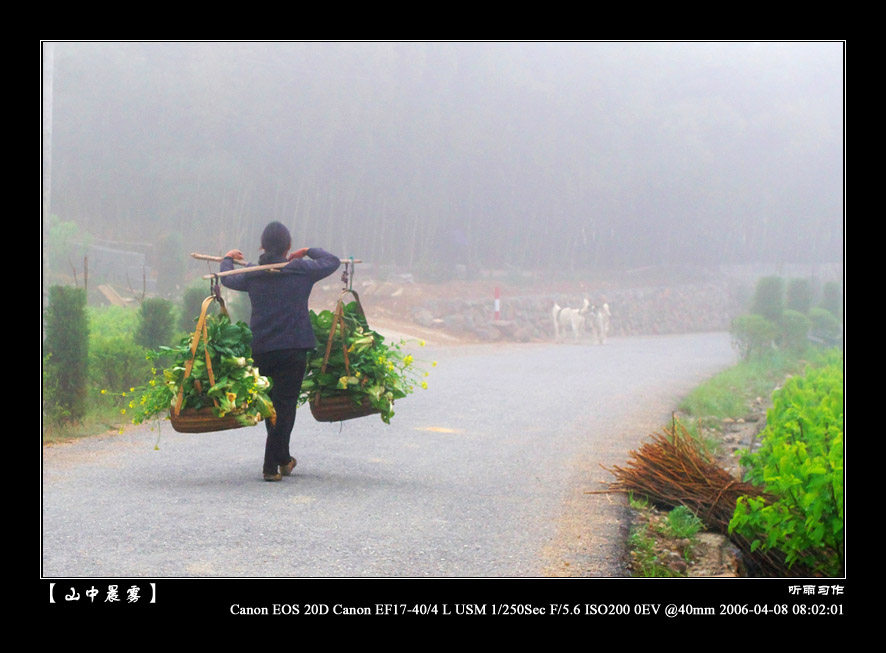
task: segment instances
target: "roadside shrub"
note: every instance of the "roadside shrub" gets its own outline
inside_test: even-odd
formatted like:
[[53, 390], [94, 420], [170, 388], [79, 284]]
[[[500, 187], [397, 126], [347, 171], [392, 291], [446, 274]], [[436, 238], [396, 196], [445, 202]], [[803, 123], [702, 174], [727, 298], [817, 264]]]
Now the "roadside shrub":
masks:
[[761, 315], [755, 314], [738, 316], [733, 320], [730, 330], [732, 345], [744, 361], [762, 355], [771, 349], [774, 340], [778, 334], [778, 326]]
[[138, 309], [131, 307], [110, 306], [90, 306], [87, 310], [89, 318], [90, 332], [90, 340], [92, 344], [96, 339], [122, 336], [126, 336], [132, 339], [138, 328], [140, 319]]
[[809, 316], [811, 324], [811, 335], [818, 341], [828, 346], [834, 346], [839, 335], [840, 326], [839, 321], [831, 312], [823, 308], [818, 307], [814, 307], [809, 311]]
[[94, 387], [118, 392], [143, 384], [150, 376], [151, 364], [146, 358], [147, 349], [134, 343], [131, 338], [126, 336], [113, 336], [109, 338], [97, 338], [91, 345], [89, 354], [90, 362], [90, 377]]
[[822, 298], [820, 307], [828, 311], [839, 319], [842, 313], [842, 297], [839, 283], [831, 281], [824, 284], [822, 291]]
[[173, 339], [173, 317], [172, 304], [168, 300], [160, 298], [149, 298], [142, 302], [139, 314], [139, 325], [134, 339], [136, 343], [148, 349], [155, 349], [161, 346], [169, 346]]
[[743, 452], [742, 465], [748, 470], [746, 480], [763, 487], [770, 499], [740, 497], [728, 530], [744, 535], [752, 541], [752, 550], [777, 550], [784, 554], [788, 566], [799, 565], [804, 572], [828, 576], [842, 576], [844, 560], [843, 529], [844, 524], [843, 449], [843, 381], [842, 356], [834, 355], [829, 365], [809, 370], [803, 377], [794, 377], [773, 395], [773, 405], [767, 416], [767, 425], [761, 434], [761, 448], [755, 453]]
[[792, 279], [789, 283], [786, 291], [785, 308], [799, 312], [807, 315], [812, 305], [812, 287], [809, 281], [805, 279]]
[[44, 409], [47, 418], [54, 421], [78, 420], [85, 415], [88, 371], [88, 348], [89, 330], [86, 309], [86, 293], [83, 289], [67, 286], [52, 286], [49, 291], [49, 301], [45, 312], [44, 369], [43, 379]]
[[776, 323], [780, 320], [784, 307], [784, 281], [779, 277], [771, 276], [762, 278], [758, 281], [751, 307], [750, 313], [761, 315], [770, 321]]
[[[178, 324], [179, 330], [188, 333], [193, 333], [201, 310], [203, 301], [210, 295], [210, 289], [204, 281], [203, 283], [192, 285], [185, 289], [180, 306], [180, 314]], [[226, 307], [230, 309], [230, 303], [241, 295], [246, 295], [246, 293], [231, 292], [229, 297], [225, 298]], [[213, 302], [209, 308], [208, 314], [213, 314], [219, 311], [218, 302]]]
[[802, 352], [809, 344], [808, 338], [811, 327], [811, 321], [804, 314], [792, 309], [786, 309], [783, 313], [780, 322], [780, 343], [782, 347], [796, 353]]

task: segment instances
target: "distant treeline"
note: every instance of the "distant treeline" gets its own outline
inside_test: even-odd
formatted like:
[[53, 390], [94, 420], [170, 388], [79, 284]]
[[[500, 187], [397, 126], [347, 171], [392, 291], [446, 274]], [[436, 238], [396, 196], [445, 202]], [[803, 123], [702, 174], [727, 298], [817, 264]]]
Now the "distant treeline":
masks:
[[51, 212], [102, 239], [147, 241], [157, 246], [172, 234], [185, 250], [221, 253], [235, 246], [256, 258], [260, 231], [272, 218], [290, 225], [297, 246], [318, 244], [341, 255], [418, 268], [481, 267], [577, 268], [672, 263], [703, 264], [746, 261], [805, 262], [840, 260], [843, 246], [842, 44], [838, 43], [775, 43], [181, 42], [64, 42], [52, 44]]

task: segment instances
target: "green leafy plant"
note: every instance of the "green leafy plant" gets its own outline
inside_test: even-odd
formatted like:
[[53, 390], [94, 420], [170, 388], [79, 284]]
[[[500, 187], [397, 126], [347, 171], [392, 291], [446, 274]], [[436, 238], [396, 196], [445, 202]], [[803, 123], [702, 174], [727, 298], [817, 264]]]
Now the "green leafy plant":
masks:
[[334, 313], [328, 310], [318, 313], [311, 311], [310, 318], [318, 346], [309, 360], [300, 398], [300, 405], [321, 398], [347, 396], [359, 405], [365, 400], [380, 413], [382, 421], [389, 424], [394, 414], [393, 403], [413, 392], [416, 386], [428, 387], [422, 376], [427, 376], [416, 365], [413, 356], [404, 351], [405, 341], [389, 342], [379, 333], [370, 329], [357, 302], [351, 302], [343, 305], [343, 323], [335, 327], [327, 361], [324, 371], [324, 360], [330, 333], [333, 329]]
[[656, 549], [656, 539], [649, 534], [648, 527], [644, 524], [632, 527], [629, 539], [629, 544], [631, 551], [631, 565], [634, 577], [680, 577], [684, 575], [672, 569], [664, 563], [659, 553]]
[[668, 513], [667, 522], [667, 531], [670, 536], [678, 538], [694, 538], [704, 527], [703, 522], [687, 507], [682, 505], [676, 507]]
[[838, 359], [823, 367], [810, 369], [804, 376], [794, 377], [773, 395], [773, 405], [768, 415], [760, 449], [754, 453], [744, 453], [741, 464], [748, 469], [747, 480], [764, 487], [768, 497], [740, 497], [728, 529], [752, 539], [752, 549], [777, 550], [784, 554], [789, 567], [797, 564], [817, 575], [840, 576], [843, 568], [843, 384], [842, 355], [833, 354]]
[[[128, 409], [131, 413], [133, 423], [138, 424], [161, 413], [170, 411], [177, 399], [179, 389], [182, 388], [182, 409], [212, 407], [215, 416], [235, 415], [246, 425], [253, 425], [276, 414], [268, 394], [272, 382], [260, 374], [251, 356], [252, 333], [244, 322], [232, 323], [225, 314], [207, 316], [206, 322], [208, 339], [199, 338], [191, 373], [185, 378], [186, 366], [192, 357], [191, 350], [193, 334], [183, 339], [177, 347], [160, 347], [147, 353], [148, 360], [171, 359], [171, 364], [162, 370], [153, 367], [151, 379], [141, 387], [131, 389], [129, 393], [117, 393], [129, 397]], [[215, 382], [211, 382], [206, 362], [208, 350]]]
[[649, 501], [648, 497], [641, 495], [636, 495], [632, 492], [628, 492], [628, 498], [630, 507], [635, 510], [641, 510], [649, 508], [651, 506], [651, 502]]

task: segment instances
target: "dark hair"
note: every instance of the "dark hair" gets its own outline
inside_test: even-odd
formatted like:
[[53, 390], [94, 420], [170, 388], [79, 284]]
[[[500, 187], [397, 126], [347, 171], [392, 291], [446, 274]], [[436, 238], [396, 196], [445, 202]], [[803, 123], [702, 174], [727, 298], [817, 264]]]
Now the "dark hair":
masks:
[[291, 247], [291, 238], [289, 230], [281, 222], [275, 221], [268, 224], [263, 231], [261, 238], [261, 247], [264, 251], [259, 260], [259, 264], [263, 264], [269, 262], [273, 259], [282, 257]]

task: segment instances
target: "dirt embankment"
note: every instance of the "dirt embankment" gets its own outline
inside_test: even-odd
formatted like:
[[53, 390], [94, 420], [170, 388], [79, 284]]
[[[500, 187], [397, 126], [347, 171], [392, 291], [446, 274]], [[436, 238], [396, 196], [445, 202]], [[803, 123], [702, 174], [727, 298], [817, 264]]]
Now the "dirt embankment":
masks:
[[[537, 278], [498, 279], [493, 276], [483, 280], [422, 283], [407, 275], [390, 275], [386, 278], [374, 277], [359, 271], [351, 287], [359, 296], [372, 327], [384, 326], [436, 343], [515, 341], [547, 341], [554, 337], [552, 312], [555, 307], [581, 307], [586, 298], [591, 306], [608, 304], [611, 315], [609, 336], [613, 337], [727, 330], [732, 318], [741, 311], [740, 288], [727, 278], [710, 272], [688, 275], [624, 274], [595, 282], [573, 281], [547, 281]], [[311, 300], [315, 310], [334, 306], [343, 286], [333, 278], [316, 286]], [[580, 338], [593, 339], [592, 333], [585, 329]]]

